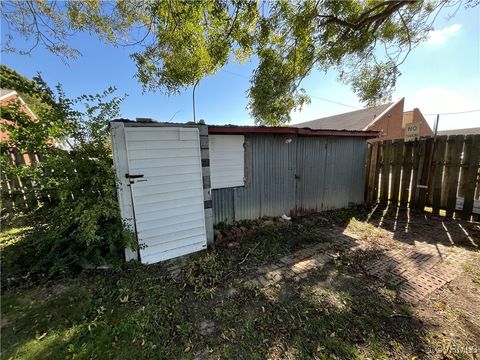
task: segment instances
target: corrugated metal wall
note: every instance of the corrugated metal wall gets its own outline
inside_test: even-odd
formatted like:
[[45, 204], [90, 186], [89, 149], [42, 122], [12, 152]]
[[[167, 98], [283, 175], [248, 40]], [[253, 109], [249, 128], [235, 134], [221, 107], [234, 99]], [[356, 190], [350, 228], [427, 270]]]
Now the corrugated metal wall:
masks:
[[245, 160], [251, 165], [251, 176], [246, 187], [229, 188], [212, 190], [214, 224], [222, 222], [230, 223], [244, 219], [254, 219], [264, 216], [275, 216], [300, 214], [338, 208], [347, 207], [350, 203], [357, 204], [363, 203], [365, 162], [367, 144], [365, 138], [343, 137], [297, 137], [270, 134], [266, 135], [247, 135], [244, 140], [250, 143], [251, 152]]

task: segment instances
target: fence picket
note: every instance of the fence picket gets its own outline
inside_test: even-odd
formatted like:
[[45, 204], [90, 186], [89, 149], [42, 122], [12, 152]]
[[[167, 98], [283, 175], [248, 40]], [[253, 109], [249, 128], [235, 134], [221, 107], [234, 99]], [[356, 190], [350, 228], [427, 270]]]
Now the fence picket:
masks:
[[413, 156], [412, 173], [412, 180], [410, 190], [410, 194], [409, 198], [410, 198], [409, 206], [413, 209], [416, 202], [416, 193], [418, 178], [418, 170], [420, 162], [420, 157], [421, 159], [420, 153], [421, 149], [419, 141], [415, 141], [413, 144], [412, 151]]
[[[37, 207], [39, 204], [39, 194], [35, 184], [30, 178], [23, 176], [9, 176], [4, 172], [2, 170], [1, 178], [2, 184], [1, 188], [2, 196], [2, 210], [6, 212], [19, 212]], [[6, 147], [1, 150], [6, 153], [6, 157], [11, 166], [17, 167], [28, 166], [33, 166], [43, 158], [37, 154], [21, 154], [17, 148], [6, 148]]]
[[403, 140], [398, 140], [393, 142], [392, 147], [393, 158], [392, 165], [392, 174], [391, 197], [391, 201], [394, 206], [398, 206], [399, 198], [400, 180], [402, 160], [403, 146]]
[[480, 134], [466, 136], [440, 136], [435, 139], [431, 138], [424, 138], [413, 142], [393, 141], [377, 142], [370, 152], [367, 160], [369, 164], [368, 183], [366, 198], [369, 204], [374, 204], [377, 200], [382, 204], [386, 205], [390, 201], [392, 205], [408, 206], [423, 211], [426, 205], [432, 206], [434, 214], [439, 214], [441, 210], [446, 210], [447, 216], [466, 219], [475, 218], [480, 218], [479, 209], [477, 203], [480, 199]]
[[450, 167], [449, 176], [447, 184], [447, 202], [446, 204], [447, 216], [452, 216], [455, 211], [457, 196], [458, 181], [460, 168], [460, 164], [463, 146], [464, 139], [464, 135], [458, 135], [454, 137], [451, 156], [449, 167]]
[[480, 154], [480, 135], [468, 135], [465, 142], [464, 161], [464, 168], [463, 166], [464, 174], [460, 186], [461, 190], [460, 192], [464, 200], [463, 205], [462, 218], [465, 220], [469, 220], [472, 215], [473, 208], [475, 197], [474, 198], [479, 168]]
[[389, 148], [387, 146], [388, 142], [383, 142], [381, 148], [381, 174], [380, 197], [380, 202], [385, 205], [388, 201], [388, 190], [389, 168], [389, 163], [388, 152]]
[[413, 160], [412, 157], [412, 142], [405, 142], [404, 145], [403, 159], [402, 168], [402, 175], [400, 193], [400, 206], [406, 207], [409, 201], [410, 184], [411, 180]]
[[367, 177], [368, 184], [367, 189], [366, 200], [367, 204], [372, 204], [376, 200], [378, 176], [378, 171], [377, 169], [378, 165], [379, 151], [379, 147], [378, 142], [371, 145], [367, 162], [368, 166]]
[[425, 207], [428, 190], [431, 167], [432, 158], [434, 145], [433, 138], [424, 139], [425, 143], [425, 152], [423, 156], [423, 162], [421, 172], [419, 175], [419, 183], [417, 186], [417, 193], [416, 206], [417, 210], [423, 211]]
[[433, 210], [431, 211], [435, 214], [438, 214], [441, 207], [442, 185], [443, 176], [444, 168], [445, 155], [447, 136], [441, 136], [436, 139], [434, 160], [433, 165], [433, 170], [432, 181], [430, 190], [432, 194], [431, 201]]

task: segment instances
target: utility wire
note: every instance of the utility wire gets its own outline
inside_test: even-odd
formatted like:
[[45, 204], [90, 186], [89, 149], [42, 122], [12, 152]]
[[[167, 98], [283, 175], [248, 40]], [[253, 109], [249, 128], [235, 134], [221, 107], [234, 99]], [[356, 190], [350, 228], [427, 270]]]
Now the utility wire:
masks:
[[445, 113], [439, 113], [423, 114], [427, 116], [436, 115], [446, 115], [461, 114], [466, 113], [479, 112], [480, 110], [480, 109], [475, 109], [477, 110], [471, 110], [455, 112]]
[[360, 108], [353, 106], [342, 103], [328, 99], [312, 95], [309, 95], [310, 97], [322, 100], [328, 102], [347, 107], [359, 110]]
[[250, 79], [250, 77], [242, 74], [240, 74], [226, 70], [224, 68], [223, 72], [233, 75], [243, 78], [248, 79]]
[[[317, 96], [311, 95], [309, 95], [310, 97], [328, 102], [343, 106], [359, 110], [360, 108], [346, 104], [332, 100], [325, 98]], [[226, 70], [222, 70], [225, 72], [229, 74], [243, 78], [249, 79], [251, 78], [247, 76]]]
[[[310, 95], [309, 94], [310, 97], [339, 105], [359, 110], [361, 108], [346, 104], [318, 96]], [[471, 110], [455, 112], [443, 113], [438, 113], [424, 114], [425, 116], [440, 115], [450, 115], [468, 113], [476, 112], [480, 112], [480, 109], [474, 109], [476, 110]], [[245, 75], [229, 71], [224, 69], [223, 71], [229, 74], [243, 78], [248, 79], [250, 79], [250, 77]]]

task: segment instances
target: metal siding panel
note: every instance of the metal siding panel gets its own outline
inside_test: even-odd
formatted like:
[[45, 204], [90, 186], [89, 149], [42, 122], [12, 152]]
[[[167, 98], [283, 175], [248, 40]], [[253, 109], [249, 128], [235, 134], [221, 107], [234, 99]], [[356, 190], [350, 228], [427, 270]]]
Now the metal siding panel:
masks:
[[344, 153], [350, 152], [347, 149], [349, 145], [347, 141], [341, 143], [335, 138], [330, 138], [327, 143], [327, 153], [325, 169], [325, 186], [323, 204], [323, 210], [327, 210], [331, 209], [340, 208], [345, 206], [345, 180], [349, 169], [345, 168], [342, 160]]
[[223, 189], [212, 189], [211, 192], [212, 203], [213, 217], [213, 224], [226, 223], [228, 224], [234, 222], [233, 209], [234, 204], [233, 195], [233, 188], [225, 188]]
[[351, 193], [351, 201], [356, 204], [363, 204], [365, 200], [365, 191], [366, 165], [367, 143], [366, 141], [358, 141], [358, 139], [352, 139], [354, 145], [353, 158], [352, 162], [356, 167], [354, 171], [359, 176], [355, 176], [352, 180]]
[[[283, 214], [288, 214], [294, 207], [294, 168], [291, 164], [295, 161], [296, 148], [295, 140], [290, 137], [272, 135], [253, 135], [249, 137], [252, 144], [252, 177], [251, 186], [235, 189], [235, 220], [246, 219], [254, 219], [263, 216], [279, 216]], [[285, 142], [287, 138], [292, 139], [290, 143]]]
[[300, 177], [297, 181], [299, 194], [297, 196], [297, 203], [299, 206], [299, 213], [304, 212], [308, 213], [322, 210], [324, 193], [325, 169], [327, 138], [311, 137], [303, 137], [298, 140], [303, 145], [298, 147], [297, 163], [298, 167], [297, 172]]
[[[307, 212], [346, 207], [351, 203], [359, 204], [363, 203], [366, 143], [364, 138], [332, 137], [291, 137], [287, 135], [265, 135], [254, 134], [246, 136], [246, 140], [251, 142], [252, 154], [252, 178], [249, 186], [230, 189], [212, 190], [214, 220], [215, 224], [226, 219], [230, 222], [246, 219], [254, 219], [264, 216], [279, 216], [290, 213], [297, 206]], [[229, 196], [224, 190], [231, 190], [233, 196]], [[290, 143], [285, 142], [287, 138], [292, 139]], [[295, 180], [296, 173], [301, 179]]]
[[366, 143], [363, 139], [347, 138], [328, 138], [326, 170], [325, 177], [324, 210], [331, 209], [348, 207], [352, 203], [358, 204], [363, 203], [365, 162]]

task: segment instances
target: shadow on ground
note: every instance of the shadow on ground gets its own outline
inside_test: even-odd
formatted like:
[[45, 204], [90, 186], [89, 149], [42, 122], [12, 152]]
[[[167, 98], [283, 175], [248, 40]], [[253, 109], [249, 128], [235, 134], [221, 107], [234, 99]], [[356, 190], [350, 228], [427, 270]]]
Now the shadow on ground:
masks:
[[415, 213], [412, 209], [389, 206], [376, 205], [370, 213], [367, 221], [375, 226], [386, 230], [393, 233], [393, 239], [404, 242], [408, 244], [412, 244], [416, 241], [424, 241], [431, 244], [442, 244], [448, 246], [454, 246], [463, 247], [469, 249], [478, 250], [480, 246], [480, 223], [470, 222], [458, 219], [454, 219], [428, 213]]

